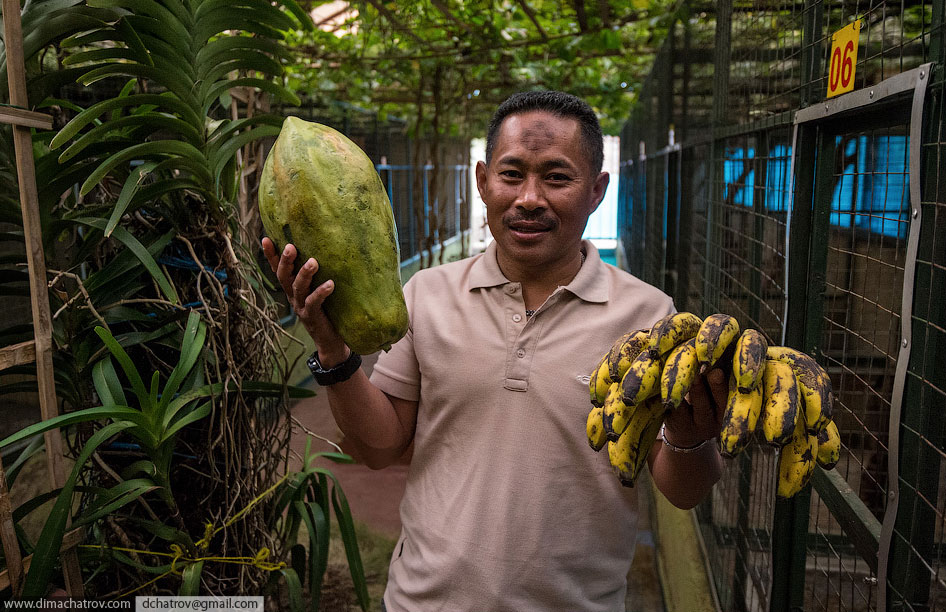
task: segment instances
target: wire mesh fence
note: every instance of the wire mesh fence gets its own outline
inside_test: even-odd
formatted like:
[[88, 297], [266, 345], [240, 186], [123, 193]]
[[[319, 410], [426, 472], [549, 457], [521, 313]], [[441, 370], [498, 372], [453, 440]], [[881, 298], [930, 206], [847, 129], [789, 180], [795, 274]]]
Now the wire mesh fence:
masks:
[[[842, 435], [842, 459], [832, 473], [817, 469], [812, 486], [789, 501], [775, 497], [776, 451], [758, 443], [734, 460], [697, 514], [713, 568], [712, 579], [722, 610], [946, 610], [946, 569], [942, 561], [946, 531], [946, 374], [940, 356], [946, 337], [946, 168], [944, 89], [944, 7], [942, 2], [725, 0], [709, 4], [689, 3], [691, 13], [672, 28], [623, 130], [619, 230], [625, 267], [671, 294], [678, 308], [702, 314], [725, 311], [779, 343], [813, 354], [829, 373], [834, 389], [834, 418]], [[833, 35], [844, 27], [854, 28], [857, 50], [845, 68], [832, 54]], [[828, 100], [827, 91], [844, 76], [853, 81], [853, 94]]]

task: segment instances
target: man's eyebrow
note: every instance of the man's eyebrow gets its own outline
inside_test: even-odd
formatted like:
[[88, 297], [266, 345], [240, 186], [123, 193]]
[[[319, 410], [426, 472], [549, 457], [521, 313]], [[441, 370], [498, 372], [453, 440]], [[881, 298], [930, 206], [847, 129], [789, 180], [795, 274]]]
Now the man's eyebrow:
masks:
[[[576, 170], [575, 165], [565, 158], [554, 158], [544, 162], [540, 165], [540, 169], [544, 171], [561, 168], [565, 169]], [[497, 160], [497, 164], [507, 165], [517, 167], [525, 165], [524, 159], [514, 156], [504, 156]]]

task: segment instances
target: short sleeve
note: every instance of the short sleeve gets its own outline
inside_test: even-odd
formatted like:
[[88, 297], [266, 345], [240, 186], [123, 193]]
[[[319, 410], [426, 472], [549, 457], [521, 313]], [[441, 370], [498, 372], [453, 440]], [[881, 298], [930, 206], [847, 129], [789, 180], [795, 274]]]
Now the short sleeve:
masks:
[[420, 396], [420, 371], [414, 348], [414, 285], [413, 278], [405, 286], [405, 298], [410, 318], [410, 324], [407, 334], [393, 345], [389, 351], [380, 353], [371, 375], [370, 380], [374, 385], [387, 394], [402, 399], [410, 401], [418, 401]]

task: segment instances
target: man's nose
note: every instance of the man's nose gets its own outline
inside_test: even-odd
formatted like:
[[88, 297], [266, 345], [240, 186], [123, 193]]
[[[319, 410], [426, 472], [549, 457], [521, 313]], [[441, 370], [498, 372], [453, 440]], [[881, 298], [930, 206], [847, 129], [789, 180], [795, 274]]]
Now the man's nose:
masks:
[[527, 176], [521, 184], [515, 203], [516, 206], [529, 210], [546, 206], [546, 200], [540, 179], [537, 177]]

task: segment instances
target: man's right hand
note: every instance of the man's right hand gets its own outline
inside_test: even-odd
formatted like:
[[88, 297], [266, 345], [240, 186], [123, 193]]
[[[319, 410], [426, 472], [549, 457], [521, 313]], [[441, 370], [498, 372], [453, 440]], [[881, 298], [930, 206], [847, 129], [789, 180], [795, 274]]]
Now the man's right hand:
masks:
[[345, 361], [351, 352], [325, 313], [322, 306], [325, 300], [334, 290], [334, 282], [328, 279], [310, 292], [312, 280], [319, 267], [314, 257], [303, 263], [297, 275], [293, 272], [297, 251], [293, 244], [287, 244], [281, 255], [276, 252], [275, 245], [270, 238], [264, 237], [261, 242], [263, 252], [285, 293], [291, 306], [315, 343], [321, 365], [328, 368]]

